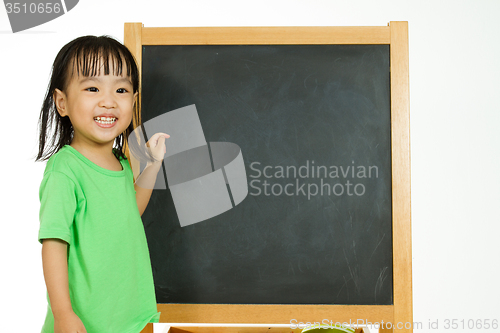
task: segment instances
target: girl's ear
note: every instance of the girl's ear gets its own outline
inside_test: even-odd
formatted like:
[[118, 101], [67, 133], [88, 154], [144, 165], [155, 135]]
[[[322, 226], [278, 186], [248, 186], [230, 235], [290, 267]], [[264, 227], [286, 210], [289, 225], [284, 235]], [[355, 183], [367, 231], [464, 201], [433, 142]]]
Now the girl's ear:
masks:
[[53, 98], [56, 106], [57, 110], [61, 117], [63, 117], [67, 116], [66, 103], [66, 95], [60, 90], [56, 88], [54, 92]]
[[135, 92], [133, 98], [133, 105], [134, 107], [137, 102], [138, 94], [138, 92]]

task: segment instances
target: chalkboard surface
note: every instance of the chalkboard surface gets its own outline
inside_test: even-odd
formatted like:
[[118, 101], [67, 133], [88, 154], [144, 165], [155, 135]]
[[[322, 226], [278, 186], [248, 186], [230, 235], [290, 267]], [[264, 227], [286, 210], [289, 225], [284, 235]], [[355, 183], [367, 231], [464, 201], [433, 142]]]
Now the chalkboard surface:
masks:
[[143, 46], [142, 65], [142, 116], [144, 122], [172, 110], [195, 104], [207, 142], [233, 142], [241, 148], [247, 176], [249, 195], [239, 204], [221, 215], [181, 228], [169, 189], [155, 190], [143, 217], [149, 245], [158, 303], [295, 304], [393, 304], [391, 188], [391, 145], [389, 45], [197, 45], [193, 46]]

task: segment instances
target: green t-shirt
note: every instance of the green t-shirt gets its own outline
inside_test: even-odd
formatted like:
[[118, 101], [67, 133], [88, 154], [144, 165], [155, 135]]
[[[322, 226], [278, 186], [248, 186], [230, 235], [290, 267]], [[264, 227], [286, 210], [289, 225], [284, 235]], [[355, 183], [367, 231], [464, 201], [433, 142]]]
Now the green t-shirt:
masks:
[[[88, 333], [139, 333], [147, 323], [160, 321], [157, 310], [151, 266], [146, 236], [136, 202], [132, 171], [127, 160], [121, 160], [122, 171], [111, 171], [98, 166], [89, 160], [71, 146], [66, 145], [48, 160], [40, 188], [40, 218], [39, 241], [48, 238], [61, 239], [68, 243], [68, 273], [69, 291], [73, 309], [82, 321]], [[49, 302], [47, 314], [42, 333], [53, 332], [53, 317]]]

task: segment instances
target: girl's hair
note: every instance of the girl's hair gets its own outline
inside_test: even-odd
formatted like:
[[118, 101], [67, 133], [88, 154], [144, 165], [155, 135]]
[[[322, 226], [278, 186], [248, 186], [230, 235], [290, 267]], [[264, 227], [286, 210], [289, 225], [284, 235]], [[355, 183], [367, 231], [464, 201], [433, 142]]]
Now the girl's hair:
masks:
[[[65, 145], [69, 145], [73, 137], [73, 127], [68, 117], [61, 117], [57, 111], [54, 99], [55, 88], [65, 91], [73, 75], [82, 75], [86, 77], [99, 75], [102, 66], [105, 75], [109, 75], [110, 70], [114, 70], [114, 75], [121, 75], [125, 66], [127, 74], [130, 78], [133, 86], [133, 93], [138, 92], [139, 86], [139, 77], [137, 65], [133, 56], [125, 46], [116, 40], [108, 36], [82, 36], [68, 43], [59, 51], [53, 64], [51, 78], [42, 107], [38, 123], [39, 131], [39, 151], [35, 161], [45, 161], [61, 149]], [[132, 121], [126, 130], [115, 139], [115, 154], [121, 158], [126, 158], [124, 152], [124, 145], [131, 132], [141, 123], [139, 107], [137, 101], [134, 105]]]

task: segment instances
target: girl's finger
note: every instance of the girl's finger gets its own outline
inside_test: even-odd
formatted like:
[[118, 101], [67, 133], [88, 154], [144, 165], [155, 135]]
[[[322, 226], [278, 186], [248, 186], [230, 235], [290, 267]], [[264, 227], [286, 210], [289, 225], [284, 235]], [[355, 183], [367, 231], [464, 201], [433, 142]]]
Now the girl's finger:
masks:
[[165, 133], [159, 132], [157, 133], [156, 133], [151, 137], [153, 138], [157, 138], [161, 136], [165, 136], [163, 137], [167, 138], [171, 136]]
[[166, 152], [166, 146], [165, 142], [166, 138], [163, 136], [161, 136], [158, 141], [158, 145], [162, 148], [164, 155]]
[[168, 134], [159, 132], [160, 133], [155, 133], [150, 139], [148, 142], [154, 143], [154, 147], [155, 146], [158, 144], [158, 140], [163, 137], [165, 139], [171, 137]]

